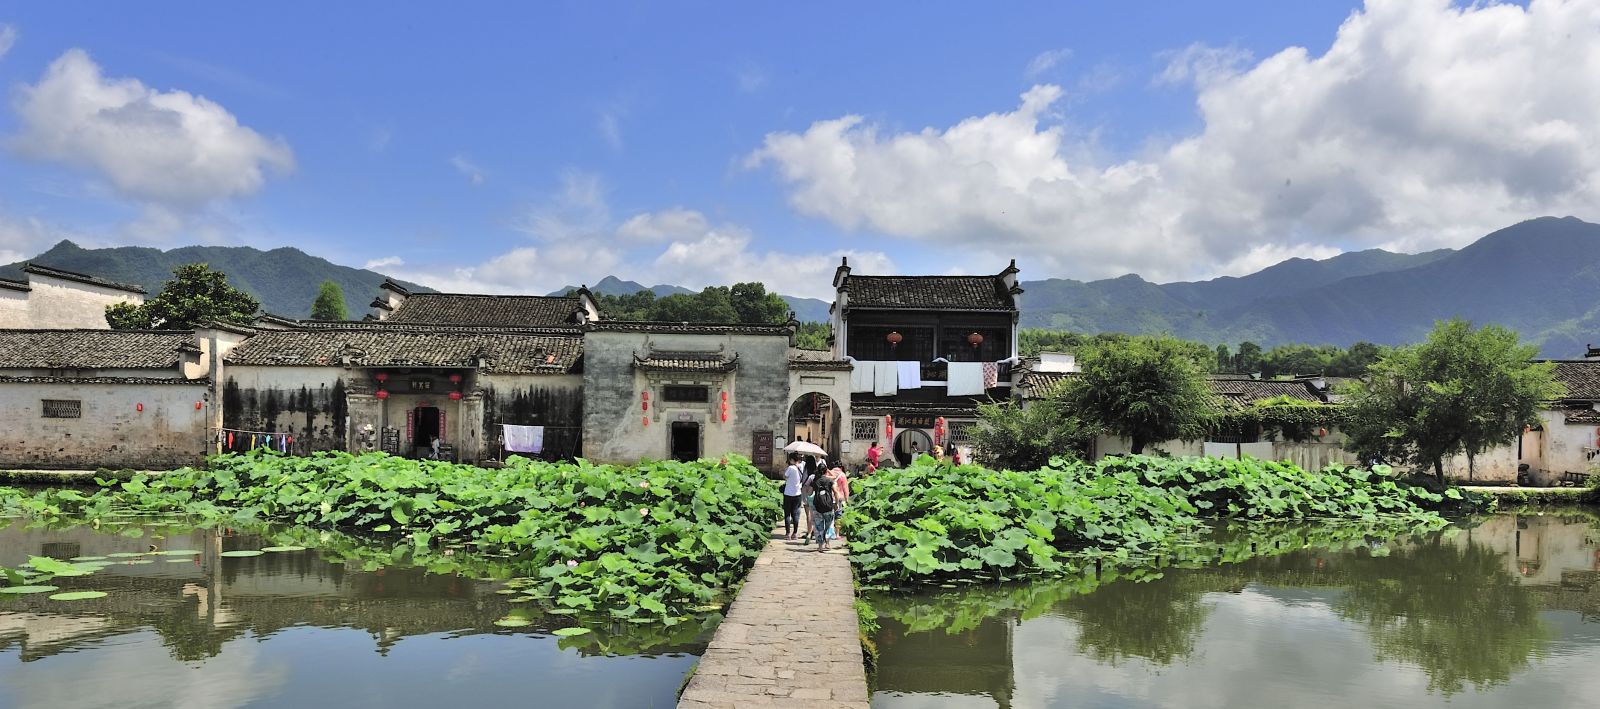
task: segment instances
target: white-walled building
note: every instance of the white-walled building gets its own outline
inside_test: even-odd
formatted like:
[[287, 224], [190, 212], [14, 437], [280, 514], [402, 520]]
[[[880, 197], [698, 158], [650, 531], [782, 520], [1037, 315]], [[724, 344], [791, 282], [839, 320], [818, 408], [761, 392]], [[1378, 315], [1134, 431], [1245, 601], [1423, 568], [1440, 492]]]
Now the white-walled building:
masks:
[[34, 264], [24, 265], [25, 281], [0, 279], [0, 328], [67, 329], [110, 329], [104, 314], [107, 306], [122, 303], [138, 305], [144, 302], [146, 291], [138, 286], [119, 283], [98, 277]]

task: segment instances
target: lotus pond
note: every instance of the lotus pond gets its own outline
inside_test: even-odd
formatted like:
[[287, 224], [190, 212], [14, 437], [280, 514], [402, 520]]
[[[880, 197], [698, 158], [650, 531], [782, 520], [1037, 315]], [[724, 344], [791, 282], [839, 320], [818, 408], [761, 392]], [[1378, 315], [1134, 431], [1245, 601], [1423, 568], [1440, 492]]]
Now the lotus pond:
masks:
[[1221, 526], [1208, 540], [1211, 561], [1158, 571], [1124, 571], [1001, 585], [937, 588], [914, 594], [875, 594], [866, 599], [877, 614], [873, 707], [1350, 707], [1594, 707], [1600, 687], [1600, 520], [1588, 511], [1483, 515], [1397, 533], [1393, 528], [1354, 533], [1318, 525]]
[[39, 521], [0, 518], [0, 565], [43, 578], [36, 593], [0, 593], [0, 707], [296, 707], [335, 706], [438, 707], [469, 700], [481, 706], [672, 707], [680, 684], [721, 618], [711, 611], [668, 625], [642, 619], [601, 622], [530, 601], [526, 587], [513, 580], [518, 560], [447, 548], [427, 549], [302, 527], [237, 524], [198, 525], [190, 519], [121, 513], [86, 523], [67, 518]]

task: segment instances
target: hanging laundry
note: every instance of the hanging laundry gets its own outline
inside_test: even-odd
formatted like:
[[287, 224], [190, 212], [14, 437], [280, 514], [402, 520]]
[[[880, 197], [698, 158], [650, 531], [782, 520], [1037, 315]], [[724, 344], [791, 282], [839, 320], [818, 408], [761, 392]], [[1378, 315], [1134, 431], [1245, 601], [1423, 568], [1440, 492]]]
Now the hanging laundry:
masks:
[[916, 389], [922, 387], [921, 370], [921, 363], [914, 361], [896, 362], [897, 370], [897, 381], [899, 389]]
[[854, 362], [851, 374], [851, 393], [868, 393], [874, 391], [874, 375], [877, 362], [859, 360]]
[[543, 445], [544, 426], [527, 426], [502, 424], [505, 450], [509, 452], [534, 453], [541, 453]]
[[873, 395], [878, 396], [892, 396], [898, 394], [898, 374], [897, 363], [892, 361], [872, 362], [874, 374]]
[[947, 365], [948, 369], [947, 378], [947, 395], [954, 396], [965, 396], [980, 395], [984, 393], [983, 378], [983, 364], [975, 362], [952, 362]]
[[999, 368], [998, 363], [992, 362], [983, 363], [982, 376], [985, 389], [993, 388], [998, 386], [998, 378]]
[[235, 441], [235, 434], [232, 432], [227, 432], [227, 446], [231, 451], [234, 447]]

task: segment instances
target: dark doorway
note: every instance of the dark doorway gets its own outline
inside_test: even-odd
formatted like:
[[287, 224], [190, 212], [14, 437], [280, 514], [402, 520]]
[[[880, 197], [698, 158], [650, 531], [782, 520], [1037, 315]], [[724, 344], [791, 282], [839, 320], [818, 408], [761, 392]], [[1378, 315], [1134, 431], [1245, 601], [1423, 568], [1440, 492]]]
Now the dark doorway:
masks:
[[413, 422], [412, 441], [416, 455], [425, 457], [432, 454], [431, 444], [435, 438], [441, 438], [440, 421], [440, 410], [436, 407], [424, 406], [413, 409]]
[[907, 429], [898, 433], [893, 444], [893, 455], [896, 461], [903, 467], [908, 465], [917, 457], [924, 455], [931, 455], [932, 440], [923, 430], [913, 429]]
[[690, 422], [673, 422], [670, 429], [670, 445], [672, 459], [680, 461], [693, 461], [701, 458], [700, 443], [700, 427], [698, 423]]

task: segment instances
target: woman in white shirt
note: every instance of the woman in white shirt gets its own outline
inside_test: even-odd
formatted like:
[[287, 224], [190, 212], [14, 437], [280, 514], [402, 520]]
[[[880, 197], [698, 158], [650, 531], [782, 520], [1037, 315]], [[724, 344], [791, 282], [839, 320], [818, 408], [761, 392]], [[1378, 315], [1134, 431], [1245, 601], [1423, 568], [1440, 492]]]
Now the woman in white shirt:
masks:
[[782, 490], [784, 498], [783, 504], [784, 516], [785, 539], [791, 540], [796, 539], [799, 529], [799, 514], [802, 501], [802, 481], [804, 473], [800, 463], [800, 455], [791, 453], [788, 457], [789, 466], [784, 470], [784, 484]]

